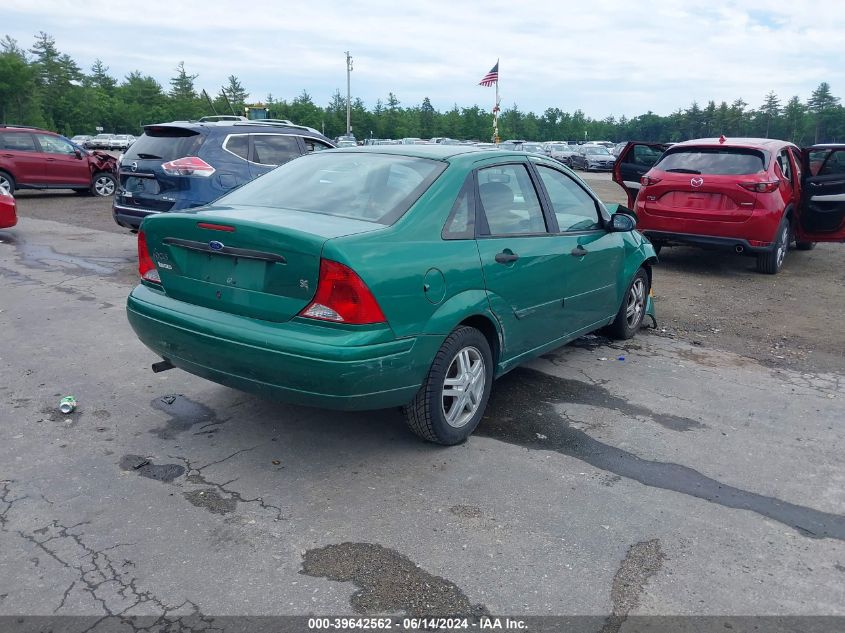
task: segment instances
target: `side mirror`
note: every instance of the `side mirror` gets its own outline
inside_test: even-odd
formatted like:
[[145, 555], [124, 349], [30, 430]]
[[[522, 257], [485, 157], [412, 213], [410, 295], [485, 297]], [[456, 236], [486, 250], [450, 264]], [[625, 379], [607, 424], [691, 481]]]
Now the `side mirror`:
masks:
[[83, 154], [81, 150], [80, 149], [76, 149], [75, 148], [74, 153], [77, 159], [81, 159], [83, 158]]
[[636, 220], [633, 214], [618, 211], [611, 216], [611, 229], [615, 232], [630, 232], [636, 228]]

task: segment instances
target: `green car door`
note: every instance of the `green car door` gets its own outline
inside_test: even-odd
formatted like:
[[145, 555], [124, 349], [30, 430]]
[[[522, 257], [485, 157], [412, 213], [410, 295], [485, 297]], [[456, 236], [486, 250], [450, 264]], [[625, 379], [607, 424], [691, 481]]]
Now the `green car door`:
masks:
[[566, 286], [563, 260], [571, 256], [562, 254], [560, 237], [549, 231], [545, 214], [527, 164], [517, 162], [482, 168], [477, 171], [478, 231], [477, 242], [491, 308], [501, 323], [503, 332], [502, 358], [509, 360], [527, 353], [565, 335], [562, 313]]
[[544, 164], [535, 164], [536, 168], [559, 232], [560, 248], [569, 256], [563, 258], [561, 272], [566, 281], [562, 328], [569, 334], [594, 330], [618, 311], [620, 302], [620, 288], [626, 281], [621, 279], [624, 242], [621, 234], [607, 231], [600, 215], [600, 203], [574, 178], [563, 171]]

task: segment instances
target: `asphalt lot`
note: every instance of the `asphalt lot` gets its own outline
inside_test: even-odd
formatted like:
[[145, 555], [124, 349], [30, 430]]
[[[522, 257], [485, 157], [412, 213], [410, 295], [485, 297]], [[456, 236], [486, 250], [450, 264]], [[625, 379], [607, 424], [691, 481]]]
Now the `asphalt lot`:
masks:
[[[590, 336], [514, 371], [496, 384], [487, 417], [468, 443], [449, 449], [423, 444], [408, 432], [398, 412], [334, 413], [267, 402], [176, 371], [153, 375], [148, 366], [157, 359], [136, 340], [125, 319], [124, 300], [135, 279], [135, 237], [112, 223], [108, 202], [66, 194], [21, 193], [19, 226], [0, 232], [0, 367], [0, 615], [231, 615], [420, 613], [612, 616], [602, 630], [624, 630], [627, 615], [845, 615], [844, 333], [840, 325], [845, 247], [821, 247], [809, 253], [791, 253], [783, 274], [768, 278], [752, 272], [752, 261], [682, 249], [667, 252], [655, 274], [659, 327], [621, 346]], [[619, 201], [612, 182], [590, 175], [591, 184], [609, 201]], [[68, 417], [57, 412], [58, 398], [74, 393], [80, 407]]]

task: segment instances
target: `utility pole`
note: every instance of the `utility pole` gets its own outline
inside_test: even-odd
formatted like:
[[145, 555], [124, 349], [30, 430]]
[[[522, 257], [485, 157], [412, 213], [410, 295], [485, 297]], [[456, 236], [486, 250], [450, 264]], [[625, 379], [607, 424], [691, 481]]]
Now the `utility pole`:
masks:
[[351, 132], [351, 81], [350, 74], [353, 69], [352, 58], [348, 50], [346, 51], [347, 81], [347, 102], [346, 131], [347, 137]]

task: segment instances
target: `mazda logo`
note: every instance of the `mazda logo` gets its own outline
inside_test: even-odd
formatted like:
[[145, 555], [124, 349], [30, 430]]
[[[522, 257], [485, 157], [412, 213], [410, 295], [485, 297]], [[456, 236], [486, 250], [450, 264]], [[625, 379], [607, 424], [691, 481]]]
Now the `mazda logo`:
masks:
[[690, 185], [694, 188], [696, 188], [701, 187], [704, 183], [704, 182], [703, 178], [699, 177], [693, 177], [690, 181]]
[[214, 251], [221, 251], [225, 247], [223, 243], [215, 240], [208, 242], [208, 244], [210, 249]]

